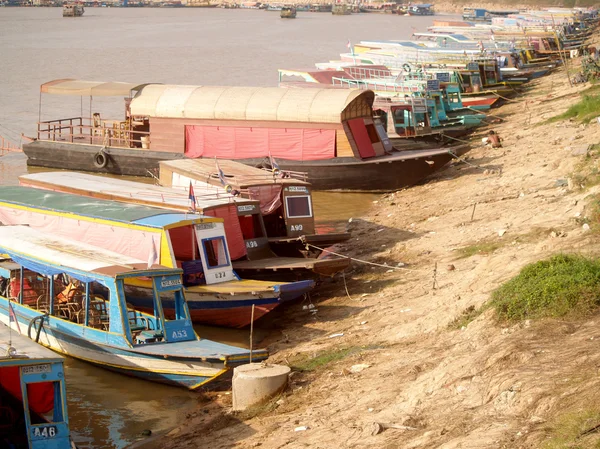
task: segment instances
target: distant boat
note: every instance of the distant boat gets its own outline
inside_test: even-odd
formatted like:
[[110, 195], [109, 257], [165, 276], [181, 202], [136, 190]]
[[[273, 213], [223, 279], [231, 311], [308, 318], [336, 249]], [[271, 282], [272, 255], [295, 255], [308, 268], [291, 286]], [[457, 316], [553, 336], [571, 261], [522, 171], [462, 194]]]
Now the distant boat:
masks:
[[296, 18], [296, 8], [292, 6], [283, 6], [281, 10], [280, 17], [283, 18]]
[[82, 4], [74, 3], [67, 3], [63, 5], [63, 17], [79, 17], [83, 15], [84, 13], [84, 7]]
[[350, 5], [348, 5], [344, 3], [338, 3], [340, 4], [336, 4], [332, 5], [332, 14], [335, 15], [350, 15], [352, 11]]

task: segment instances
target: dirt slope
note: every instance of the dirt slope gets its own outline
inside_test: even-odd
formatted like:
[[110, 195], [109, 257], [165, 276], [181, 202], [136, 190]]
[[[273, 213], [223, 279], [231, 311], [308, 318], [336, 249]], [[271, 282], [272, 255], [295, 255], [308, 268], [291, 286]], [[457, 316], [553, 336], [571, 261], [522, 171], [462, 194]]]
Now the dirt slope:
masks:
[[[230, 394], [212, 393], [213, 402], [200, 405], [197, 413], [181, 419], [184, 424], [156, 444], [166, 448], [305, 448], [528, 448], [541, 447], [556, 417], [568, 411], [592, 407], [598, 398], [600, 358], [598, 316], [581, 321], [559, 321], [529, 322], [506, 328], [496, 322], [490, 310], [464, 327], [448, 326], [467, 309], [480, 307], [498, 285], [514, 276], [526, 264], [564, 250], [598, 254], [598, 235], [582, 227], [590, 197], [597, 189], [580, 189], [572, 175], [585, 156], [572, 156], [573, 146], [597, 143], [600, 127], [596, 122], [585, 126], [570, 121], [539, 125], [542, 121], [567, 109], [587, 86], [570, 87], [562, 70], [528, 87], [528, 92], [491, 113], [507, 120], [492, 127], [504, 138], [504, 148], [492, 149], [478, 144], [489, 127], [472, 138], [476, 146], [468, 155], [467, 163], [457, 161], [426, 184], [383, 196], [374, 204], [370, 216], [352, 220], [353, 241], [338, 250], [358, 258], [389, 265], [389, 269], [358, 264], [347, 278], [348, 297], [341, 279], [326, 287], [315, 315], [297, 306], [288, 309], [266, 342], [273, 355], [271, 362], [298, 364], [311, 357], [338, 354], [339, 358], [308, 372], [293, 374], [290, 389], [276, 402], [243, 417], [229, 412]], [[388, 429], [373, 436], [374, 423], [402, 424], [410, 429]], [[461, 248], [484, 248], [491, 252], [461, 258]], [[581, 437], [582, 447], [591, 447], [595, 434]]]

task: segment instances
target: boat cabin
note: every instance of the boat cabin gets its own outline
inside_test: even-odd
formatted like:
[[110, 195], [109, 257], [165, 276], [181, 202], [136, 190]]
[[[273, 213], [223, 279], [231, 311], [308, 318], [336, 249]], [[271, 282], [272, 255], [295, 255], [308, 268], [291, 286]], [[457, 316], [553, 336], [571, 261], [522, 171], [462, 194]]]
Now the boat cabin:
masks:
[[401, 98], [390, 98], [378, 97], [374, 104], [374, 116], [379, 119], [384, 126], [387, 135], [391, 138], [403, 138], [420, 137], [428, 135], [440, 134], [432, 129], [428, 107], [426, 98], [407, 97]]
[[258, 200], [233, 196], [224, 189], [204, 183], [195, 183], [190, 194], [190, 183], [180, 186], [176, 189], [115, 178], [111, 178], [75, 172], [58, 171], [23, 175], [19, 178], [20, 185], [101, 199], [161, 208], [188, 214], [191, 218], [198, 214], [222, 219], [228, 246], [233, 260], [245, 258], [254, 259], [271, 256], [269, 249], [266, 232]]
[[[248, 166], [235, 161], [223, 160], [218, 163], [228, 187], [241, 196], [260, 201], [261, 210], [265, 223], [268, 237], [296, 237], [302, 235], [315, 233], [314, 215], [310, 183], [306, 182], [304, 174], [284, 172], [272, 168], [268, 170]], [[163, 161], [160, 164], [160, 178], [161, 185], [169, 187], [183, 187], [191, 183], [206, 182], [215, 185], [221, 185], [218, 172], [213, 161], [205, 159], [195, 159], [191, 160]]]
[[55, 449], [70, 449], [74, 447], [71, 442], [67, 409], [67, 404], [63, 357], [39, 345], [11, 330], [0, 322], [0, 440], [6, 448]]
[[[222, 219], [218, 218], [171, 212], [156, 208], [97, 199], [81, 196], [24, 187], [0, 187], [0, 222], [5, 225], [28, 225], [33, 229], [46, 230], [57, 236], [92, 244], [139, 260], [147, 260], [149, 265], [158, 264], [169, 267], [182, 267], [186, 274], [186, 286], [193, 278], [193, 284], [215, 284], [238, 279], [233, 270]], [[245, 250], [244, 246], [238, 249]]]

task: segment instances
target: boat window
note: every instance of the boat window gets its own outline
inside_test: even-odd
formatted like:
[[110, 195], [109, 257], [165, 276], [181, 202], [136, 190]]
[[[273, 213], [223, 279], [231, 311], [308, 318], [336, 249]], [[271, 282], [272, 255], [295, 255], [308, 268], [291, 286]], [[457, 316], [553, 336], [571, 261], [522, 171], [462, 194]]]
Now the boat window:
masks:
[[226, 249], [224, 237], [220, 236], [217, 237], [202, 239], [202, 246], [205, 256], [206, 263], [209, 269], [224, 267], [230, 265], [229, 257], [225, 249]]
[[310, 197], [311, 196], [305, 195], [301, 196], [286, 196], [286, 206], [287, 216], [290, 218], [295, 218], [312, 217], [312, 211]]
[[[53, 381], [51, 382], [35, 382], [26, 384], [27, 392], [28, 409], [30, 416], [30, 421], [33, 426], [54, 423], [60, 423], [64, 421], [63, 412], [61, 381]], [[41, 426], [38, 428], [39, 436], [46, 438], [51, 438], [55, 436], [57, 429], [50, 426]], [[51, 364], [34, 365], [30, 369], [40, 370], [40, 374], [51, 370]]]
[[261, 218], [260, 214], [253, 214], [251, 215], [239, 216], [239, 221], [243, 236], [244, 240], [253, 239], [264, 237], [262, 226]]

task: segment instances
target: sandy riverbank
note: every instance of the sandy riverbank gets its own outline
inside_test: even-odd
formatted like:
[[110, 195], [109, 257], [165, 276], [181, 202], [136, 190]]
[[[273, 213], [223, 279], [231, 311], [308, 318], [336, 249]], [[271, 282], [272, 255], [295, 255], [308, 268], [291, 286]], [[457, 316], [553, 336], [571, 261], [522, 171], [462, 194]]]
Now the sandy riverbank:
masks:
[[[301, 448], [371, 447], [376, 448], [538, 448], [564, 414], [578, 410], [597, 410], [600, 361], [598, 315], [579, 321], [546, 320], [507, 327], [498, 324], [490, 310], [462, 328], [450, 324], [466, 310], [484, 305], [495, 288], [518, 273], [524, 265], [563, 251], [599, 255], [599, 234], [581, 227], [599, 187], [582, 188], [576, 175], [586, 156], [572, 156], [575, 146], [598, 143], [599, 123], [584, 126], [570, 120], [543, 125], [543, 121], [566, 110], [589, 85], [569, 86], [563, 69], [528, 86], [523, 94], [491, 113], [506, 119], [493, 127], [504, 139], [504, 148], [494, 149], [478, 145], [490, 126], [473, 136], [474, 148], [468, 155], [468, 164], [456, 162], [423, 185], [380, 197], [368, 215], [348, 223], [354, 238], [340, 250], [357, 258], [390, 265], [390, 270], [357, 264], [347, 278], [348, 297], [341, 279], [323, 289], [315, 315], [296, 305], [285, 311], [266, 343], [273, 354], [271, 362], [307, 367], [311, 359], [314, 369], [293, 374], [290, 387], [279, 399], [244, 416], [230, 413], [231, 396], [225, 391], [201, 395], [197, 412], [181, 418], [182, 425], [147, 447], [176, 448]], [[391, 423], [405, 426], [409, 429], [389, 429], [373, 436], [374, 423]], [[461, 257], [461, 249], [478, 246], [490, 252]], [[581, 438], [582, 447], [591, 447], [598, 437], [595, 433]], [[588, 158], [586, 164], [597, 164], [597, 160]]]

